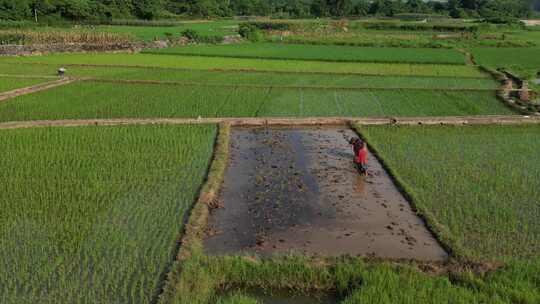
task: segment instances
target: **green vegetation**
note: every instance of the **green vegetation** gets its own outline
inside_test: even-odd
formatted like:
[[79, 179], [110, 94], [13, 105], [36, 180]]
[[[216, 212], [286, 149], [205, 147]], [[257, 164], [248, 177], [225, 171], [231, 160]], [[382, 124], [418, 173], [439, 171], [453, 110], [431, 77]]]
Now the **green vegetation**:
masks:
[[38, 16], [48, 22], [57, 22], [66, 20], [79, 21], [110, 22], [112, 18], [131, 18], [135, 17], [150, 20], [162, 17], [171, 18], [176, 18], [180, 16], [224, 17], [235, 16], [270, 16], [282, 18], [287, 17], [322, 17], [363, 16], [370, 15], [390, 17], [396, 15], [405, 20], [431, 17], [440, 18], [448, 15], [455, 18], [480, 17], [497, 23], [506, 22], [515, 22], [516, 18], [528, 17], [532, 14], [533, 0], [453, 0], [446, 2], [413, 0], [401, 1], [331, 0], [302, 1], [296, 0], [273, 1], [251, 0], [233, 0], [224, 2], [219, 0], [194, 0], [190, 1], [176, 0], [131, 0], [115, 1], [91, 0], [53, 0], [47, 1], [25, 0], [1, 0], [0, 5], [0, 19], [17, 20], [28, 20]]
[[186, 56], [164, 56], [148, 54], [57, 54], [53, 55], [25, 57], [12, 57], [0, 58], [0, 63], [35, 63], [52, 64], [57, 66], [82, 65], [129, 66], [205, 70], [267, 71], [305, 73], [381, 75], [408, 76], [429, 76], [475, 78], [491, 78], [488, 74], [482, 72], [473, 66], [459, 65], [413, 64], [403, 63], [399, 64], [381, 63], [343, 63], [314, 61], [229, 58]]
[[34, 94], [18, 97], [0, 105], [0, 121], [11, 121], [53, 119], [144, 117], [254, 117], [277, 116], [414, 116], [472, 115], [493, 114], [510, 114], [514, 113], [495, 98], [495, 93], [490, 91], [484, 92], [389, 90], [344, 90], [260, 88], [238, 87], [218, 87], [171, 85], [139, 84], [119, 85], [114, 83], [80, 82]]
[[540, 126], [536, 125], [521, 126], [435, 127], [358, 127], [362, 134], [388, 165], [393, 173], [411, 196], [421, 213], [427, 216], [431, 223], [438, 223], [442, 228], [437, 232], [441, 237], [451, 240], [451, 246], [456, 249], [462, 249], [468, 255], [477, 259], [498, 260], [528, 259], [537, 258], [540, 251], [540, 225], [538, 221], [540, 193], [538, 185], [538, 177], [540, 173], [540, 153]]
[[262, 43], [245, 43], [236, 45], [197, 46], [193, 46], [170, 48], [149, 51], [149, 53], [221, 57], [276, 59], [317, 60], [325, 61], [366, 62], [430, 63], [445, 64], [465, 64], [463, 55], [454, 50], [440, 49], [426, 49], [378, 48], [365, 48], [359, 47], [314, 45]]
[[132, 126], [128, 127], [99, 127], [5, 130], [0, 133], [2, 152], [0, 176], [0, 252], [2, 259], [0, 266], [0, 297], [3, 303], [150, 303], [161, 284], [161, 276], [168, 271], [177, 250], [177, 241], [186, 215], [198, 193], [209, 163], [216, 131], [215, 126]]
[[276, 258], [268, 260], [238, 257], [215, 258], [196, 253], [184, 262], [178, 277], [179, 281], [172, 295], [161, 303], [191, 304], [212, 303], [229, 300], [230, 296], [224, 295], [224, 290], [241, 290], [234, 293], [235, 297], [252, 301], [244, 303], [260, 303], [242, 293], [243, 288], [254, 288], [269, 291], [286, 289], [309, 295], [320, 290], [337, 293], [343, 304], [369, 303], [387, 304], [400, 303], [458, 303], [462, 304], [475, 303], [536, 303], [540, 298], [540, 290], [535, 284], [540, 268], [540, 261], [512, 263], [506, 267], [488, 274], [478, 275], [467, 272], [461, 274], [443, 275], [433, 275], [422, 273], [413, 265], [402, 264], [398, 266], [387, 263], [367, 263], [355, 258], [330, 260], [318, 264], [306, 258], [292, 257]]
[[[405, 88], [451, 90], [467, 89], [472, 90], [494, 90], [500, 85], [495, 80], [487, 78], [426, 77], [410, 76], [380, 76], [316, 74], [304, 74], [300, 76], [294, 73], [254, 72], [198, 70], [166, 69], [160, 69], [129, 67], [109, 67], [105, 66], [97, 67], [71, 66], [68, 70], [68, 75], [74, 76], [113, 80], [138, 80], [222, 85], [237, 85], [242, 86], [246, 85], [269, 86], [304, 86], [352, 88], [379, 88], [383, 89], [396, 88]], [[36, 64], [26, 64], [0, 63], [0, 68], [5, 74], [14, 75], [42, 75], [46, 76], [55, 75], [57, 70], [61, 66]]]
[[[214, 162], [200, 200], [194, 207], [182, 249], [170, 275], [159, 303], [260, 303], [245, 290], [263, 290], [267, 292], [284, 290], [311, 295], [315, 293], [330, 292], [337, 295], [342, 299], [341, 303], [442, 303], [537, 303], [540, 299], [540, 289], [537, 283], [540, 271], [540, 261], [537, 257], [527, 261], [510, 261], [506, 266], [487, 273], [475, 273], [465, 268], [454, 271], [451, 263], [448, 269], [440, 274], [428, 274], [418, 271], [424, 266], [408, 263], [368, 262], [361, 258], [346, 257], [313, 259], [300, 256], [277, 256], [263, 259], [247, 256], [228, 256], [222, 257], [206, 256], [203, 252], [202, 238], [209, 209], [207, 202], [214, 199], [221, 181], [228, 156], [228, 133], [220, 132]], [[371, 127], [375, 130], [385, 130]]]
[[533, 48], [476, 48], [472, 49], [472, 53], [479, 64], [494, 68], [502, 68], [513, 72], [526, 79], [535, 77], [540, 70], [540, 48], [537, 47]]
[[174, 26], [134, 26], [114, 25], [98, 26], [97, 30], [105, 32], [130, 34], [144, 41], [150, 41], [156, 39], [161, 39], [170, 37], [175, 38], [179, 38], [182, 32], [188, 29], [190, 29], [196, 32], [203, 37], [217, 36], [221, 37], [229, 35], [233, 35], [237, 34], [237, 30], [238, 22], [234, 21], [212, 21], [208, 22], [190, 22], [180, 23]]
[[22, 78], [6, 77], [0, 76], [0, 93], [12, 90], [21, 88], [36, 85], [47, 81], [49, 81], [45, 79], [31, 78]]

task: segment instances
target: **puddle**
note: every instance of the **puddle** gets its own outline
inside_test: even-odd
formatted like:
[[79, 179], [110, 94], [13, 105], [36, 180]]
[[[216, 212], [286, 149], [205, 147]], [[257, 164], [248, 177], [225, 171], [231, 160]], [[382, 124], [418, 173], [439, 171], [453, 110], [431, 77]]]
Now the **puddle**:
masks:
[[231, 134], [231, 157], [221, 193], [223, 207], [212, 211], [209, 223], [211, 234], [205, 241], [205, 248], [208, 254], [220, 255], [245, 252], [263, 254], [295, 252], [310, 255], [336, 256], [345, 254], [391, 258], [410, 258], [433, 261], [445, 260], [447, 255], [408, 204], [374, 156], [369, 155], [370, 176], [366, 178], [359, 176], [352, 163], [352, 150], [346, 139], [355, 136], [354, 131], [343, 128], [325, 128], [293, 129], [235, 128]]

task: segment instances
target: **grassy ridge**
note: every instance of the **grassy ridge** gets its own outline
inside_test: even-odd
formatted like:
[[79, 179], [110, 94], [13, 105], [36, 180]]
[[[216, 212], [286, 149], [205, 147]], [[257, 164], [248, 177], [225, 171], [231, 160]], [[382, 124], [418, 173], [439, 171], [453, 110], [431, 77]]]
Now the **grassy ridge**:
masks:
[[0, 105], [0, 121], [18, 121], [25, 120], [101, 118], [142, 117], [221, 117], [338, 116], [427, 116], [501, 114], [512, 114], [512, 112], [496, 99], [494, 92], [424, 91], [397, 90], [393, 91], [363, 90], [359, 91], [337, 90], [257, 88], [249, 88], [243, 87], [229, 88], [194, 86], [144, 85], [120, 85], [113, 83], [80, 82], [38, 93], [18, 97]]
[[1, 77], [0, 75], [0, 93], [30, 86], [36, 85], [45, 82], [49, 81], [48, 80], [31, 78], [21, 78]]
[[540, 149], [539, 125], [523, 126], [442, 127], [361, 127], [360, 131], [385, 160], [413, 197], [416, 204], [432, 213], [436, 221], [444, 226], [460, 247], [466, 248], [473, 257], [481, 259], [500, 259], [504, 260], [537, 258], [540, 251], [540, 226], [538, 222], [540, 193], [538, 179], [540, 172], [540, 154], [536, 151]]
[[476, 78], [490, 78], [490, 76], [471, 66], [459, 65], [413, 64], [402, 63], [398, 64], [372, 63], [348, 63], [294, 60], [276, 60], [233, 58], [203, 57], [195, 56], [164, 56], [148, 54], [66, 54], [57, 55], [25, 57], [12, 57], [0, 58], [0, 63], [40, 63], [56, 65], [83, 64], [115, 66], [119, 65], [149, 67], [204, 70], [234, 70], [267, 71], [302, 73], [357, 74], [407, 76], [430, 76]]
[[182, 218], [193, 202], [206, 172], [212, 151], [216, 128], [212, 126], [131, 126], [127, 127], [99, 127], [32, 129], [4, 131], [0, 133], [2, 148], [0, 179], [0, 253], [3, 261], [0, 265], [0, 302], [5, 303], [149, 303], [157, 288], [160, 275], [166, 271], [175, 253], [176, 241], [182, 227]]
[[186, 46], [147, 51], [148, 53], [182, 55], [225, 57], [246, 58], [308, 60], [312, 61], [359, 62], [408, 63], [453, 64], [464, 65], [465, 61], [462, 54], [452, 49], [427, 49], [417, 48], [413, 49], [399, 48], [377, 48], [323, 45], [286, 44], [272, 43], [246, 43], [242, 44], [229, 45], [199, 46]]

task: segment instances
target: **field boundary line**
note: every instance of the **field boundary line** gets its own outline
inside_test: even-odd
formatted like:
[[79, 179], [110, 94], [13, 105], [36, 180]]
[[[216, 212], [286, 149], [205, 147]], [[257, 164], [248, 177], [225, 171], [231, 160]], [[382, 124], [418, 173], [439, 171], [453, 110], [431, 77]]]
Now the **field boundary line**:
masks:
[[207, 172], [206, 179], [201, 187], [198, 198], [193, 205], [183, 232], [178, 253], [160, 293], [153, 303], [170, 303], [174, 299], [176, 286], [182, 279], [181, 275], [183, 262], [194, 254], [202, 249], [202, 239], [206, 232], [206, 228], [210, 211], [214, 208], [219, 205], [219, 193], [225, 175], [225, 171], [228, 163], [230, 148], [230, 133], [231, 127], [228, 123], [223, 123], [218, 126], [218, 131], [214, 145], [214, 153], [209, 167]]
[[0, 129], [18, 129], [38, 127], [64, 127], [97, 126], [138, 125], [165, 125], [169, 124], [173, 125], [184, 124], [220, 124], [225, 123], [232, 126], [277, 126], [340, 125], [347, 125], [351, 124], [364, 125], [477, 125], [508, 125], [531, 124], [540, 124], [540, 115], [525, 116], [519, 115], [488, 115], [486, 116], [460, 116], [438, 117], [367, 117], [363, 118], [357, 117], [313, 117], [301, 118], [289, 117], [243, 118], [125, 118], [103, 119], [77, 119], [55, 120], [17, 121], [0, 123]]
[[306, 85], [302, 86], [294, 85], [269, 85], [247, 84], [228, 84], [195, 82], [171, 81], [139, 80], [110, 79], [95, 77], [82, 77], [78, 79], [87, 81], [105, 83], [117, 83], [134, 85], [138, 84], [145, 85], [159, 85], [182, 86], [220, 87], [229, 88], [243, 88], [266, 89], [270, 88], [283, 89], [302, 89], [325, 90], [345, 90], [356, 91], [374, 90], [387, 91], [400, 90], [423, 91], [451, 91], [490, 92], [494, 92], [498, 89], [496, 87], [487, 89], [479, 88], [447, 88], [433, 87], [429, 88], [411, 87], [381, 87], [359, 86], [324, 86]]
[[[191, 68], [171, 67], [140, 65], [103, 64], [79, 64], [71, 63], [61, 64], [57, 63], [37, 62], [16, 63], [12, 62], [0, 62], [0, 64], [15, 65], [23, 64], [26, 65], [36, 65], [72, 67], [101, 68], [116, 68], [139, 69], [182, 71], [230, 72], [233, 73], [254, 73], [277, 74], [290, 74], [325, 75], [363, 76], [382, 76], [405, 77], [443, 78], [481, 79], [491, 79], [491, 76], [487, 75], [483, 76], [471, 76], [433, 75], [417, 74], [413, 75], [407, 74], [385, 73], [386, 74], [376, 73], [348, 72], [333, 72], [311, 71], [294, 71], [272, 70], [245, 68], [217, 68], [199, 69]], [[401, 63], [405, 65], [415, 65], [408, 63]], [[372, 63], [375, 64], [385, 64], [383, 63]], [[434, 65], [432, 64], [423, 64], [426, 65]]]
[[5, 78], [11, 78], [30, 79], [59, 79], [61, 78], [57, 76], [47, 75], [35, 75], [17, 74], [0, 74], [0, 77]]
[[29, 94], [46, 90], [56, 87], [69, 84], [76, 81], [81, 80], [78, 78], [71, 78], [67, 77], [61, 79], [49, 82], [42, 83], [37, 85], [17, 89], [5, 92], [0, 94], [0, 102], [4, 102], [9, 99], [20, 96]]

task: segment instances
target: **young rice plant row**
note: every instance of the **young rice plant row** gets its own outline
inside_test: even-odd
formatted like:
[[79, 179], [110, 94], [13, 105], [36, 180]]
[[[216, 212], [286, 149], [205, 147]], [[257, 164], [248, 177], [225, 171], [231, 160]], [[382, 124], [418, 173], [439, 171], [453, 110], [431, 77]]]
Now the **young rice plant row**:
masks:
[[0, 303], [150, 303], [159, 286], [162, 274], [167, 272], [173, 260], [185, 215], [196, 198], [211, 158], [216, 130], [216, 126], [121, 126], [115, 127], [54, 128], [40, 129], [8, 130], [1, 132], [2, 154], [0, 161], [0, 253], [2, 259], [0, 266]]

